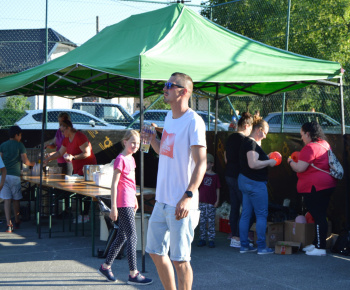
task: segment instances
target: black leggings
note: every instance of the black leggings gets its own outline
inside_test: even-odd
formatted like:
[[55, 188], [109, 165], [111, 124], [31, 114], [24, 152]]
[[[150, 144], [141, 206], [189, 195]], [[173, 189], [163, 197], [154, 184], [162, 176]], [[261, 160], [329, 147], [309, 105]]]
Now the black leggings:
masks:
[[119, 253], [122, 247], [126, 240], [128, 241], [127, 246], [127, 253], [129, 266], [129, 270], [132, 271], [137, 270], [136, 255], [137, 240], [136, 227], [135, 219], [134, 208], [130, 207], [125, 207], [121, 208], [118, 208], [119, 229], [118, 230], [117, 235], [109, 250], [105, 263], [108, 265], [112, 265], [113, 262]]
[[334, 191], [334, 188], [325, 189], [325, 190], [316, 191], [315, 187], [313, 185], [311, 193], [303, 193], [304, 201], [307, 209], [310, 213], [314, 219], [315, 223], [315, 238], [313, 243], [317, 249], [326, 249], [326, 242], [328, 226], [327, 217], [327, 210], [332, 192]]

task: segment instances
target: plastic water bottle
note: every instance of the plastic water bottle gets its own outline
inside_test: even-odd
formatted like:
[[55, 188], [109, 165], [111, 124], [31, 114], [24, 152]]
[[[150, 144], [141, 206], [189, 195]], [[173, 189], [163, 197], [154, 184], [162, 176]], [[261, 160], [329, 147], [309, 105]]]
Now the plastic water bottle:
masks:
[[238, 121], [236, 117], [234, 115], [232, 118], [232, 123], [233, 131], [237, 131]]

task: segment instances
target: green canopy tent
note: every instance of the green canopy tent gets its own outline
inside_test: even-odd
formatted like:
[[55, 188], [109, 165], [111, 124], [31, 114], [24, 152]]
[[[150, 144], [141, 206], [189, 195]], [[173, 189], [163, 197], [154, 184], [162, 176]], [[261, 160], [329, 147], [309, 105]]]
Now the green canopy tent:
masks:
[[[281, 50], [250, 39], [228, 30], [204, 18], [181, 4], [173, 4], [161, 9], [133, 16], [105, 29], [78, 48], [58, 58], [47, 63], [11, 76], [0, 79], [0, 96], [19, 95], [31, 96], [40, 94], [76, 98], [87, 96], [95, 96], [105, 98], [128, 96], [140, 97], [140, 122], [143, 123], [143, 98], [161, 92], [164, 83], [174, 71], [178, 71], [190, 75], [194, 81], [196, 93], [213, 96], [217, 99], [232, 95], [257, 95], [262, 96], [294, 90], [313, 84], [340, 86], [342, 110], [342, 121], [344, 126], [344, 114], [342, 92], [342, 71], [339, 63], [316, 59]], [[141, 206], [143, 198], [143, 154], [141, 154]]]
[[193, 78], [197, 89], [206, 92], [216, 92], [216, 84], [220, 95], [265, 95], [293, 90], [317, 83], [322, 83], [326, 80], [341, 78], [341, 67], [339, 63], [321, 60], [299, 55], [269, 46], [247, 38], [224, 28], [204, 18], [182, 4], [176, 4], [147, 13], [135, 15], [105, 29], [78, 48], [50, 62], [0, 80], [0, 95], [26, 95], [43, 94], [44, 78], [47, 77], [47, 94], [77, 98], [94, 95], [99, 97], [108, 98], [127, 96], [140, 96], [139, 80], [144, 80], [144, 97], [160, 92], [163, 82], [175, 71], [185, 72]]

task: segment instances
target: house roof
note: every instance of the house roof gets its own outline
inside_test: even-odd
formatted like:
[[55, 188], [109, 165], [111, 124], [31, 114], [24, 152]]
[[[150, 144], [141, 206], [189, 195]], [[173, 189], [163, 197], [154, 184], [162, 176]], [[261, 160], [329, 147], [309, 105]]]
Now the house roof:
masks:
[[[45, 45], [46, 33], [45, 29], [12, 29], [8, 30], [0, 30], [0, 73], [12, 74], [20, 72], [44, 63], [45, 61]], [[51, 55], [57, 43], [61, 43], [73, 47], [77, 47], [77, 45], [54, 30], [50, 28], [48, 30], [48, 39], [49, 43], [48, 48], [48, 55]]]

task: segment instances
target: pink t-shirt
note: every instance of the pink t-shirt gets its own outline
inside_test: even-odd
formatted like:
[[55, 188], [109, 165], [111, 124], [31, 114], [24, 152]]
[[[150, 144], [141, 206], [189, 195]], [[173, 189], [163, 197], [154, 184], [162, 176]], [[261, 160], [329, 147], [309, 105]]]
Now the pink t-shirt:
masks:
[[128, 157], [121, 154], [119, 154], [115, 160], [114, 165], [114, 170], [118, 168], [121, 172], [119, 182], [117, 188], [117, 208], [124, 207], [134, 207], [136, 199], [136, 192], [135, 171], [136, 165], [135, 160], [132, 156]]
[[317, 141], [325, 147], [324, 148], [318, 144], [311, 142], [303, 147], [299, 155], [299, 159], [310, 164], [305, 172], [297, 173], [298, 178], [297, 189], [298, 193], [310, 193], [313, 185], [315, 187], [317, 192], [318, 191], [335, 187], [337, 182], [336, 179], [331, 176], [327, 173], [321, 171], [311, 166], [312, 163], [317, 167], [328, 172], [329, 172], [329, 168], [328, 157], [327, 152], [325, 148], [330, 148], [330, 145], [324, 140]]

